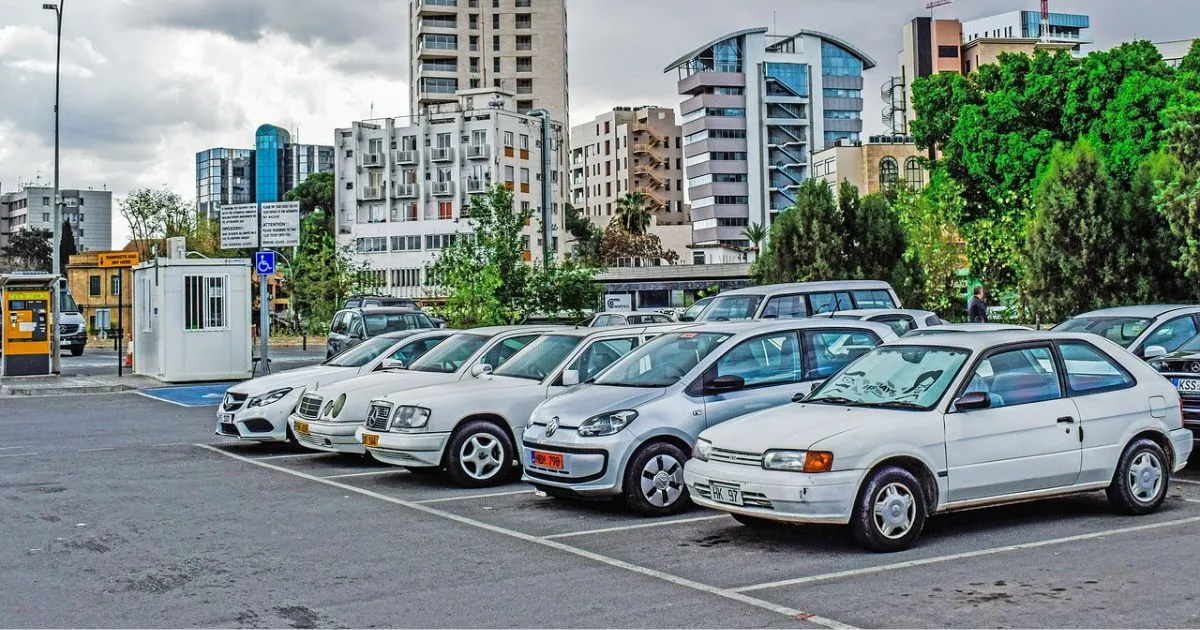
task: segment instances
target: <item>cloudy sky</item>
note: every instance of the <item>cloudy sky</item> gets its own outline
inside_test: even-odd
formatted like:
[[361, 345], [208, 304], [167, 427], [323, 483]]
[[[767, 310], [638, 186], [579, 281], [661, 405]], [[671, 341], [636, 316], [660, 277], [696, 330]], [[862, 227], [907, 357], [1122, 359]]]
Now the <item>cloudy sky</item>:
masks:
[[[213, 146], [251, 147], [254, 129], [266, 121], [299, 131], [301, 142], [332, 143], [332, 129], [369, 116], [373, 104], [376, 116], [407, 114], [407, 0], [67, 0], [63, 40], [62, 177], [64, 187], [108, 187], [119, 197], [134, 188], [164, 186], [194, 198], [194, 152]], [[878, 60], [879, 67], [868, 73], [866, 124], [869, 132], [880, 132], [878, 84], [895, 72], [902, 23], [926, 12], [924, 0], [568, 0], [572, 121], [577, 123], [618, 105], [678, 104], [674, 74], [661, 73], [666, 64], [716, 36], [745, 27], [768, 26], [781, 33], [805, 29], [823, 30], [852, 41]], [[0, 0], [0, 187], [7, 191], [27, 180], [51, 181], [53, 151], [54, 16], [36, 0]], [[1108, 47], [1126, 39], [1174, 40], [1200, 36], [1200, 0], [1052, 0], [1052, 11], [1090, 13], [1095, 47]], [[961, 0], [937, 10], [937, 16], [970, 19], [1009, 10], [1038, 8], [1036, 0]], [[114, 239], [128, 235], [119, 217], [114, 217]]]

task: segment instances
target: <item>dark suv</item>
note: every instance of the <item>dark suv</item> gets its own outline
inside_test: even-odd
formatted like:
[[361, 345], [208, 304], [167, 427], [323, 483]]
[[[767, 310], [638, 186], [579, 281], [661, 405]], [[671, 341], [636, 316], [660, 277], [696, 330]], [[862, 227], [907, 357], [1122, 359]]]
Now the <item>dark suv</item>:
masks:
[[327, 358], [356, 345], [366, 339], [397, 331], [434, 328], [438, 327], [425, 313], [417, 309], [393, 307], [360, 307], [341, 310], [334, 316], [327, 341]]

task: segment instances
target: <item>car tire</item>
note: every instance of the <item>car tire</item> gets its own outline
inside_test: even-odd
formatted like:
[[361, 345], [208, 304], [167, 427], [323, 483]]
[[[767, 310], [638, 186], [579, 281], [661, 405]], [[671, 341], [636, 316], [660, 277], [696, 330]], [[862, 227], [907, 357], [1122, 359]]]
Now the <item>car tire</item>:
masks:
[[1119, 460], [1111, 483], [1106, 492], [1109, 501], [1118, 512], [1130, 515], [1143, 515], [1156, 511], [1164, 501], [1168, 488], [1171, 469], [1167, 456], [1158, 444], [1148, 438], [1141, 438], [1130, 443], [1123, 452]]
[[729, 514], [739, 523], [744, 526], [755, 529], [773, 529], [781, 526], [780, 522], [768, 519], [740, 514], [734, 513]]
[[851, 534], [856, 542], [867, 549], [877, 552], [895, 552], [905, 550], [913, 546], [921, 533], [927, 516], [926, 501], [921, 483], [911, 472], [895, 466], [887, 466], [875, 472], [866, 480], [855, 502], [850, 522]]
[[466, 423], [458, 429], [450, 440], [445, 458], [445, 468], [451, 480], [462, 487], [477, 488], [497, 486], [507, 482], [512, 478], [515, 469], [513, 465], [515, 451], [511, 439], [505, 430], [490, 422], [479, 420]]
[[676, 514], [688, 507], [691, 503], [687, 489], [683, 481], [683, 467], [688, 457], [682, 450], [672, 444], [664, 442], [655, 442], [642, 447], [631, 458], [624, 475], [623, 498], [627, 507], [643, 515], [655, 517]]
[[84, 353], [85, 347], [81, 345], [82, 346], [74, 346], [70, 348], [70, 352], [72, 356], [77, 357], [82, 356]]
[[406, 466], [405, 469], [412, 474], [423, 477], [428, 477], [435, 476], [442, 470], [438, 467], [426, 466]]

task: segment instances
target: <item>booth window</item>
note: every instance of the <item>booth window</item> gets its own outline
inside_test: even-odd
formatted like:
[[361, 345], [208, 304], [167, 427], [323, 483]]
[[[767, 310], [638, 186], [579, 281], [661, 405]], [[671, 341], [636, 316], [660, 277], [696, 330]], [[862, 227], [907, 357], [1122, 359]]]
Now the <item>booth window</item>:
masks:
[[184, 276], [185, 330], [193, 331], [202, 330], [221, 329], [226, 327], [226, 278], [222, 276]]

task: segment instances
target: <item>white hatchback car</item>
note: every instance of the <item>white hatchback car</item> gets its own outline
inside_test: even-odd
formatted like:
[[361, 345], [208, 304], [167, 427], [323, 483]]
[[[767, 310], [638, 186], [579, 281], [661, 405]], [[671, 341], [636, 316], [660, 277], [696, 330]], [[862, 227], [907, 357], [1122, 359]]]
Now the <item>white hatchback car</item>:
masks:
[[748, 526], [774, 521], [847, 524], [859, 544], [876, 551], [898, 551], [914, 545], [930, 515], [968, 508], [1099, 490], [1124, 514], [1144, 514], [1156, 510], [1165, 498], [1171, 473], [1184, 467], [1192, 448], [1192, 434], [1182, 426], [1180, 399], [1173, 386], [1143, 362], [1111, 342], [1086, 334], [1006, 332], [908, 338], [878, 347], [847, 366], [799, 403], [749, 415], [703, 432], [683, 476], [696, 503], [728, 512]]
[[873, 309], [856, 309], [818, 314], [816, 318], [829, 318], [837, 320], [858, 320], [882, 323], [892, 327], [896, 334], [902, 336], [911, 331], [944, 325], [948, 324], [931, 311], [910, 309], [871, 308]]

